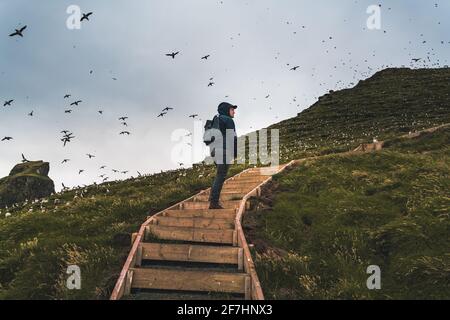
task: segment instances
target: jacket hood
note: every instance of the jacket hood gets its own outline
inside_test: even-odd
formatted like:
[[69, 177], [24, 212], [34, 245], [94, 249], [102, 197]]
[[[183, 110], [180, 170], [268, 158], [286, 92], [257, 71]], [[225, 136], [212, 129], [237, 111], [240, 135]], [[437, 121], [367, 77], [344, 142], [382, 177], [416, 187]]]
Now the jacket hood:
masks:
[[226, 102], [222, 102], [218, 107], [218, 113], [221, 115], [229, 116], [229, 112], [230, 108], [232, 108], [236, 109], [238, 107], [236, 106]]

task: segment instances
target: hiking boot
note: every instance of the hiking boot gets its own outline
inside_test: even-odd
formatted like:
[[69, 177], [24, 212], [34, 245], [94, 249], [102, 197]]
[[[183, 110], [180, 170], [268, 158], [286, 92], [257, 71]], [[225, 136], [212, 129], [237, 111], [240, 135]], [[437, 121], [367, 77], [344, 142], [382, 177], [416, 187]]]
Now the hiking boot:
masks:
[[218, 203], [210, 203], [209, 209], [214, 209], [212, 210], [221, 209], [225, 209]]

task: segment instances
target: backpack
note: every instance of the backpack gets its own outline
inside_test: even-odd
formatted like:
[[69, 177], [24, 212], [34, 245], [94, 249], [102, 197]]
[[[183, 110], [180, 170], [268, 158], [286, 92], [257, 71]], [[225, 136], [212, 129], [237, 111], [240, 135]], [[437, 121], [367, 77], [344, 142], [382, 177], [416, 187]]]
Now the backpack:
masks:
[[210, 130], [211, 130], [215, 129], [220, 130], [219, 121], [219, 115], [217, 115], [211, 120], [207, 120], [205, 126], [204, 125], [205, 132], [204, 130], [203, 140], [206, 146], [210, 146], [215, 140], [215, 138], [213, 135], [211, 138], [211, 135]]

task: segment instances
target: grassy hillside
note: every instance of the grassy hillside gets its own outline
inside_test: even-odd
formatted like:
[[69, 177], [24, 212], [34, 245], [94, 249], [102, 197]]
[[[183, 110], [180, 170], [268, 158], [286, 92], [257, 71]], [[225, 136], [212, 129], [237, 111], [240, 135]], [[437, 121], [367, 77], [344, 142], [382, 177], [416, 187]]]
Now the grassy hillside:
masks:
[[[3, 209], [0, 218], [0, 299], [108, 299], [130, 247], [130, 234], [136, 232], [146, 217], [186, 198], [202, 189], [208, 188], [213, 179], [212, 167], [200, 166], [195, 169], [174, 171], [69, 191], [35, 203], [22, 204], [19, 208], [7, 210], [13, 215], [5, 219]], [[67, 265], [77, 264], [81, 268], [82, 290], [66, 290], [66, 273]], [[242, 167], [234, 167], [230, 175], [237, 173]]]
[[383, 140], [412, 131], [433, 127], [450, 122], [450, 68], [444, 69], [387, 69], [377, 73], [370, 78], [359, 82], [354, 88], [333, 92], [322, 97], [312, 106], [295, 117], [270, 126], [269, 129], [280, 129], [281, 154], [282, 162], [307, 156], [346, 151], [375, 138]]
[[[414, 139], [396, 139], [389, 142], [386, 150], [375, 153], [348, 155], [331, 155], [307, 161], [274, 178], [259, 201], [259, 210], [246, 215], [245, 223], [251, 242], [255, 243], [256, 266], [267, 298], [278, 299], [450, 299], [450, 127], [431, 134], [426, 134]], [[382, 290], [369, 291], [366, 286], [366, 268], [373, 264], [381, 266]]]
[[[137, 231], [146, 216], [188, 197], [211, 184], [213, 176], [213, 167], [199, 166], [194, 169], [180, 170], [87, 187], [58, 194], [34, 203], [22, 203], [12, 209], [0, 209], [0, 299], [103, 299], [109, 296], [128, 252], [131, 233]], [[355, 88], [334, 93], [323, 98], [316, 104], [296, 117], [272, 126], [280, 129], [282, 162], [307, 155], [346, 151], [355, 147], [361, 142], [371, 141], [374, 136], [382, 138], [425, 127], [431, 127], [450, 121], [450, 69], [424, 70], [390, 69], [377, 74], [372, 78], [362, 82]], [[71, 264], [80, 265], [82, 273], [82, 290], [69, 291], [65, 289], [66, 267]], [[363, 211], [363, 203], [352, 203], [348, 201], [340, 206], [350, 205], [347, 210]], [[308, 188], [319, 188], [324, 182], [310, 181]], [[230, 176], [242, 170], [245, 166], [233, 166]], [[301, 204], [295, 200], [298, 195], [292, 195], [292, 206]], [[286, 230], [286, 234], [295, 235], [295, 230]], [[435, 164], [430, 162], [428, 170], [433, 170]], [[418, 147], [404, 145], [405, 150]], [[11, 217], [5, 218], [5, 212], [12, 213]], [[273, 228], [283, 228], [274, 222]], [[264, 264], [260, 264], [260, 271], [265, 269]], [[402, 153], [398, 153], [398, 157], [407, 157]], [[378, 164], [383, 168], [381, 160]]]

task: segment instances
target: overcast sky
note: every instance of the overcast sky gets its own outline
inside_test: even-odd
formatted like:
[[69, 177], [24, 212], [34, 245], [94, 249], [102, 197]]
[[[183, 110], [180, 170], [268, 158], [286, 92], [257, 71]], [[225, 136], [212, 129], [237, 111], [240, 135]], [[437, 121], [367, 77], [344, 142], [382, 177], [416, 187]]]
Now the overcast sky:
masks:
[[[296, 0], [159, 0], [85, 0], [59, 1], [49, 0], [0, 0], [0, 139], [10, 135], [14, 140], [0, 142], [0, 177], [8, 175], [11, 168], [21, 160], [21, 153], [31, 160], [43, 160], [51, 163], [50, 175], [59, 190], [62, 181], [68, 186], [102, 181], [98, 176], [104, 172], [112, 180], [137, 175], [136, 171], [151, 173], [178, 167], [170, 158], [175, 142], [170, 141], [172, 132], [180, 127], [193, 132], [194, 122], [188, 115], [197, 114], [202, 122], [213, 117], [220, 102], [227, 101], [239, 105], [235, 121], [239, 135], [264, 127], [295, 115], [315, 102], [319, 96], [331, 89], [351, 87], [357, 82], [388, 66], [441, 67], [450, 63], [450, 1], [399, 0], [395, 1], [329, 0], [302, 1]], [[66, 25], [68, 5], [78, 5], [82, 12], [93, 12], [88, 21], [83, 21], [79, 30], [69, 30]], [[381, 30], [368, 30], [366, 23], [368, 16], [367, 7], [374, 4], [381, 4]], [[61, 130], [70, 130], [77, 137], [63, 147]], [[8, 36], [17, 28], [27, 25], [23, 38]], [[175, 108], [162, 118], [156, 117], [165, 106]], [[127, 128], [117, 119], [122, 116], [129, 116]], [[77, 107], [68, 106], [75, 99], [84, 101]], [[14, 99], [12, 106], [3, 107], [3, 101]], [[111, 172], [112, 168], [130, 173], [124, 175]], [[178, 51], [175, 60], [164, 54]], [[423, 58], [419, 63], [411, 64], [412, 58]], [[131, 135], [118, 135], [122, 131], [129, 131]], [[211, 55], [207, 61], [200, 58], [205, 55]], [[295, 66], [301, 66], [295, 72], [289, 69]], [[211, 77], [215, 85], [207, 87]], [[65, 94], [72, 94], [68, 100], [63, 98]], [[88, 160], [87, 153], [96, 156]], [[102, 165], [108, 166], [105, 170], [98, 169]], [[61, 164], [66, 157], [70, 162]], [[79, 175], [80, 168], [86, 171]]]

